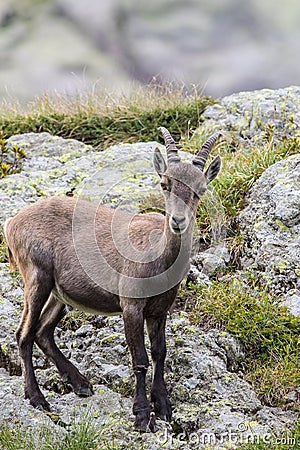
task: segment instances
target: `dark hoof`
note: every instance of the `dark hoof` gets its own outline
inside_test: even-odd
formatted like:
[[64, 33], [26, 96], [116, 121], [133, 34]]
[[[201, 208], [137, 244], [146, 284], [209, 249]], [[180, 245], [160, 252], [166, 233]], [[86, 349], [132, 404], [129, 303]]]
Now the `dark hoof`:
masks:
[[161, 399], [153, 401], [152, 400], [154, 411], [156, 416], [162, 420], [167, 422], [171, 422], [172, 417], [172, 413], [171, 406], [169, 399], [167, 397], [163, 400]]
[[156, 425], [155, 415], [154, 413], [149, 411], [145, 411], [144, 413], [138, 414], [135, 420], [134, 427], [135, 430], [141, 432], [151, 432], [155, 433], [158, 429]]
[[87, 386], [83, 386], [78, 389], [74, 391], [79, 397], [88, 397], [93, 395], [94, 393], [93, 389], [91, 385]]
[[171, 422], [172, 418], [172, 414], [170, 410], [168, 413], [157, 413], [156, 416], [162, 420], [166, 422]]
[[44, 399], [31, 399], [30, 402], [31, 405], [35, 408], [41, 411], [51, 412], [50, 404]]

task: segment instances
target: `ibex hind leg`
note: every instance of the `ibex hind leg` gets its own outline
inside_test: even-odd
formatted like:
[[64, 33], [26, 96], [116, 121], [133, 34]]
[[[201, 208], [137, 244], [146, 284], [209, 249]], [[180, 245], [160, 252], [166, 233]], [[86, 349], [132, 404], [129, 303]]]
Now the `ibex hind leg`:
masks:
[[16, 335], [20, 357], [22, 362], [24, 379], [25, 383], [24, 389], [26, 398], [30, 400], [31, 405], [43, 409], [50, 410], [49, 405], [39, 388], [34, 371], [32, 359], [32, 352], [36, 329], [38, 325], [40, 314], [51, 292], [53, 285], [52, 278], [42, 270], [32, 267], [24, 279], [25, 284], [24, 293], [24, 307], [21, 320]]
[[51, 294], [41, 314], [35, 337], [35, 341], [48, 358], [55, 364], [63, 380], [64, 380], [70, 383], [75, 393], [80, 396], [89, 396], [93, 394], [92, 387], [87, 378], [82, 375], [78, 370], [63, 354], [56, 345], [54, 338], [54, 330], [61, 319], [65, 316], [66, 312], [65, 306]]

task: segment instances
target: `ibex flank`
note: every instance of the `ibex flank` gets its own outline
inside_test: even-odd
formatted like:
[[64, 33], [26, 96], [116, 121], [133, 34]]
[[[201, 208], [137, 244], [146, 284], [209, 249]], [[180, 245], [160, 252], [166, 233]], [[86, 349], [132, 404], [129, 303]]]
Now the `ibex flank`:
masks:
[[[165, 329], [167, 313], [174, 302], [179, 285], [188, 270], [195, 216], [199, 200], [205, 193], [208, 185], [220, 172], [221, 160], [218, 155], [204, 172], [204, 167], [210, 151], [220, 135], [216, 134], [207, 140], [190, 164], [181, 161], [173, 139], [167, 129], [161, 127], [167, 151], [167, 164], [158, 148], [154, 153], [154, 166], [158, 174], [165, 201], [165, 214], [151, 213], [134, 215], [90, 202], [68, 197], [50, 197], [27, 207], [5, 223], [5, 235], [8, 243], [11, 266], [19, 269], [24, 281], [24, 309], [16, 335], [25, 381], [25, 396], [34, 407], [49, 410], [49, 405], [39, 387], [35, 376], [32, 359], [32, 352], [34, 341], [56, 366], [62, 378], [70, 384], [77, 395], [88, 396], [93, 393], [91, 384], [62, 353], [54, 341], [54, 329], [67, 312], [66, 304], [91, 313], [104, 315], [123, 314], [126, 340], [131, 354], [135, 381], [133, 412], [135, 416], [135, 429], [141, 431], [156, 431], [155, 417], [171, 421], [171, 407], [164, 381], [164, 363], [166, 355]], [[146, 394], [145, 378], [149, 362], [144, 341], [144, 324], [145, 320], [151, 345], [151, 354], [153, 365], [153, 376], [150, 403]]]

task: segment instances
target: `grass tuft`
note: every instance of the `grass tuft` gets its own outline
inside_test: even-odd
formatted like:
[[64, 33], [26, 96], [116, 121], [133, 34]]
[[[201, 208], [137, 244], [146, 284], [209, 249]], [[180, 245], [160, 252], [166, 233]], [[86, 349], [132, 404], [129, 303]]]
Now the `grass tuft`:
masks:
[[[268, 139], [263, 144], [256, 144], [250, 149], [240, 144], [237, 151], [235, 144], [224, 142], [219, 143], [218, 148], [220, 154], [222, 158], [222, 170], [214, 182], [213, 181], [214, 191], [208, 196], [204, 197], [203, 205], [198, 208], [197, 217], [198, 227], [202, 230], [204, 234], [211, 234], [211, 224], [215, 223], [215, 218], [214, 209], [217, 204], [223, 207], [216, 213], [222, 213], [224, 225], [228, 228], [232, 228], [232, 223], [239, 212], [245, 207], [246, 203], [245, 199], [247, 194], [253, 185], [266, 169], [275, 163], [294, 154], [299, 154], [300, 138], [287, 139], [283, 139], [280, 145], [274, 142], [273, 136], [268, 135]], [[187, 143], [189, 151], [195, 152], [199, 147], [191, 140]], [[215, 202], [212, 202], [213, 196], [215, 198]]]
[[0, 131], [0, 179], [14, 173], [18, 173], [21, 169], [21, 162], [26, 156], [24, 149], [20, 148], [18, 145], [8, 146], [4, 135], [3, 131]]
[[37, 99], [26, 107], [7, 105], [0, 112], [0, 127], [3, 131], [5, 137], [21, 133], [45, 131], [66, 138], [75, 138], [93, 146], [98, 149], [103, 149], [113, 144], [124, 142], [132, 142], [158, 140], [160, 136], [157, 128], [162, 125], [168, 128], [176, 140], [198, 126], [202, 112], [215, 101], [208, 97], [199, 97], [196, 91], [188, 95], [184, 88], [176, 89], [172, 86], [164, 87], [149, 86], [145, 88], [136, 88], [128, 98], [124, 96], [115, 100], [108, 94], [104, 95], [93, 92], [80, 95], [74, 99], [61, 96], [52, 97], [45, 95]]
[[0, 449], [3, 450], [121, 450], [122, 447], [114, 443], [114, 438], [108, 436], [106, 428], [100, 428], [90, 416], [82, 418], [79, 423], [74, 423], [66, 430], [59, 428], [55, 429], [46, 427], [30, 428], [25, 429], [17, 424], [14, 425], [6, 423], [0, 425]]
[[285, 307], [281, 306], [279, 300], [271, 296], [262, 290], [251, 290], [237, 279], [229, 279], [228, 281], [214, 282], [211, 288], [195, 288], [182, 290], [181, 295], [187, 303], [191, 322], [205, 328], [217, 328], [225, 330], [238, 338], [244, 347], [245, 358], [241, 367], [247, 380], [252, 384], [255, 390], [265, 404], [273, 406], [281, 406], [287, 403], [287, 393], [300, 384], [300, 372], [298, 366], [300, 326], [300, 319], [291, 315]]

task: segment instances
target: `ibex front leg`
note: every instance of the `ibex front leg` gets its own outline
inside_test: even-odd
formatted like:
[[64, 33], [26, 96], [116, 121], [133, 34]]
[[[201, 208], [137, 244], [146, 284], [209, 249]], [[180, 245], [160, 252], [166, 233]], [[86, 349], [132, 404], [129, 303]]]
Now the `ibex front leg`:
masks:
[[133, 409], [133, 413], [136, 417], [135, 422], [135, 429], [142, 432], [149, 431], [156, 431], [155, 417], [151, 415], [150, 405], [146, 395], [146, 391], [145, 380], [149, 362], [145, 347], [144, 338], [144, 321], [142, 304], [144, 303], [142, 299], [132, 303], [131, 299], [123, 302], [123, 315], [126, 340], [131, 353], [133, 369], [135, 376], [136, 382]]
[[166, 355], [166, 346], [165, 333], [166, 315], [159, 318], [147, 318], [147, 328], [149, 337], [151, 344], [151, 353], [153, 364], [153, 379], [151, 391], [151, 401], [154, 406], [154, 410], [156, 415], [163, 420], [167, 421], [171, 421], [171, 407], [164, 381], [164, 363]]

